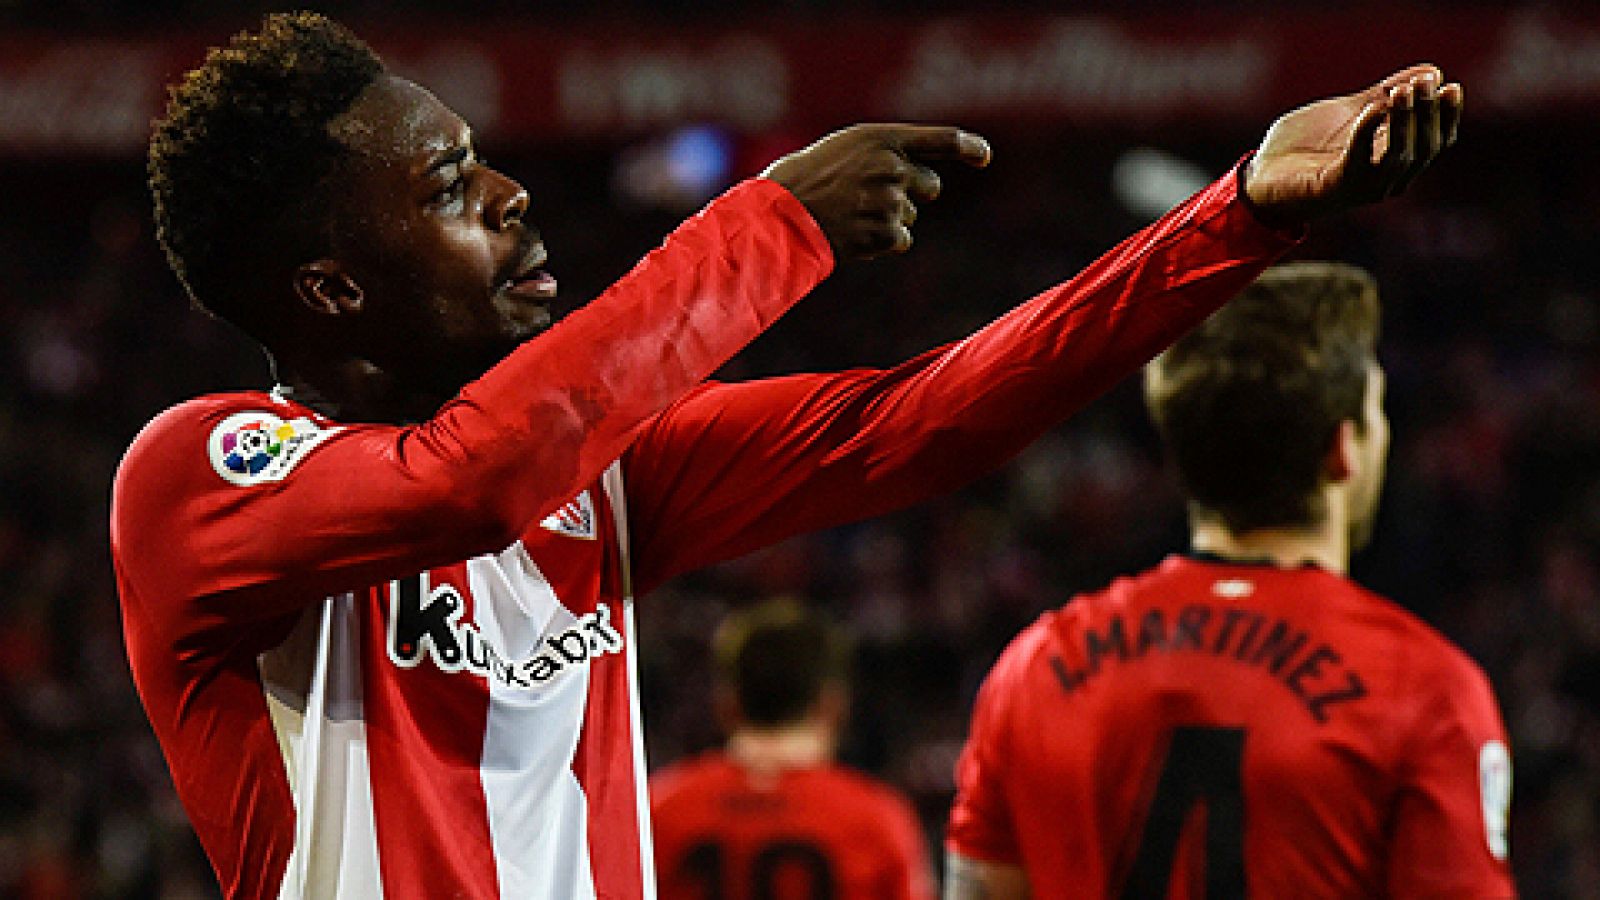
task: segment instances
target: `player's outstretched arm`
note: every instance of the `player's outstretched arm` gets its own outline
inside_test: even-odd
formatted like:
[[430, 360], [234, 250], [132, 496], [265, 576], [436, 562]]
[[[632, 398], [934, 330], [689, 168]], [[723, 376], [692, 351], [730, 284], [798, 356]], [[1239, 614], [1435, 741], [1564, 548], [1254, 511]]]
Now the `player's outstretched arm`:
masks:
[[[1047, 289], [970, 337], [883, 372], [866, 370], [701, 388], [653, 421], [627, 451], [631, 517], [637, 527], [636, 584], [645, 588], [673, 575], [812, 530], [886, 512], [949, 491], [1003, 464], [1031, 441], [1128, 376], [1221, 306], [1294, 245], [1308, 219], [1398, 193], [1454, 139], [1461, 112], [1461, 91], [1431, 66], [1418, 65], [1357, 93], [1321, 100], [1286, 114], [1274, 123], [1248, 165], [1223, 177], [1106, 253], [1072, 279]], [[767, 170], [821, 218], [843, 217], [826, 228], [835, 243], [876, 230], [879, 249], [903, 247], [910, 233], [885, 241], [894, 219], [854, 220], [845, 186], [862, 182], [838, 177], [840, 161], [875, 158], [895, 169], [899, 152], [869, 126], [830, 137]], [[922, 130], [945, 155], [980, 164], [987, 154], [954, 128]], [[876, 210], [892, 206], [893, 190], [876, 194]], [[913, 182], [899, 163], [902, 192]], [[804, 157], [812, 161], [800, 174], [791, 165]]]
[[1430, 64], [1417, 64], [1393, 74], [1364, 90], [1311, 103], [1283, 115], [1269, 128], [1259, 148], [1242, 173], [1246, 197], [1265, 220], [1280, 225], [1302, 224], [1320, 216], [1402, 193], [1444, 148], [1455, 142], [1464, 100], [1461, 84], [1445, 82], [1441, 70]]
[[943, 900], [1027, 900], [1030, 894], [1023, 869], [1017, 866], [971, 859], [953, 851], [948, 854]]
[[891, 124], [862, 124], [839, 130], [803, 149], [775, 161], [762, 175], [784, 186], [806, 207], [826, 235], [837, 258], [869, 258], [887, 253], [905, 252], [912, 244], [910, 227], [917, 219], [916, 203], [934, 200], [942, 189], [939, 176], [927, 163], [957, 161], [979, 167], [986, 166], [992, 154], [989, 145], [981, 136], [950, 126]]

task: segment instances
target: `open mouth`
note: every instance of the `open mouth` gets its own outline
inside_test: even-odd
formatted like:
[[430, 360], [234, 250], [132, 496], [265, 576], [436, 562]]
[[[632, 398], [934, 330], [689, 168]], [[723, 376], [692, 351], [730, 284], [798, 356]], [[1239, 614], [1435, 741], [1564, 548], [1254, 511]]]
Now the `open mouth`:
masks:
[[558, 283], [553, 276], [541, 268], [532, 270], [508, 280], [503, 287], [506, 292], [518, 296], [544, 301], [556, 298], [558, 291]]
[[543, 268], [547, 260], [547, 255], [541, 243], [535, 243], [529, 250], [514, 274], [502, 284], [502, 290], [512, 295], [533, 300], [537, 302], [546, 302], [556, 297], [558, 292], [557, 280]]

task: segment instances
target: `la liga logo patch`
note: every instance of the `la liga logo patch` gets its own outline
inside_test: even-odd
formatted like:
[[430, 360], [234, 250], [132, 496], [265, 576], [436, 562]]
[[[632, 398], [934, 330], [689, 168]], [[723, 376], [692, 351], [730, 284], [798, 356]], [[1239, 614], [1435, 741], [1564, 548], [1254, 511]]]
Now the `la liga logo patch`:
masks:
[[339, 429], [326, 429], [303, 417], [286, 420], [270, 413], [254, 411], [232, 414], [213, 429], [208, 441], [208, 455], [213, 468], [225, 481], [238, 486], [246, 486], [283, 479], [311, 449]]

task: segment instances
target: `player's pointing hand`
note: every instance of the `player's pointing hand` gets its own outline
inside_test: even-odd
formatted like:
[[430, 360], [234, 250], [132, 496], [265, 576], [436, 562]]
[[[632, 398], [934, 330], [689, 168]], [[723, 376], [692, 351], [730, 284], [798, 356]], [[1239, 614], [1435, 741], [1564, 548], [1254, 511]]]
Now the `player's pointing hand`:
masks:
[[988, 142], [980, 136], [951, 126], [873, 124], [852, 126], [829, 135], [803, 149], [777, 160], [762, 175], [779, 183], [796, 196], [822, 228], [838, 258], [869, 258], [889, 252], [903, 252], [913, 243], [910, 228], [917, 218], [917, 203], [934, 199], [940, 191], [940, 177], [927, 163], [957, 160], [979, 168], [988, 164], [991, 152]]
[[1403, 69], [1360, 92], [1321, 100], [1284, 114], [1270, 128], [1244, 173], [1246, 194], [1266, 219], [1286, 224], [1303, 223], [1317, 216], [1402, 193], [1439, 152], [1455, 142], [1463, 105], [1462, 85], [1445, 82], [1441, 70], [1429, 63]]

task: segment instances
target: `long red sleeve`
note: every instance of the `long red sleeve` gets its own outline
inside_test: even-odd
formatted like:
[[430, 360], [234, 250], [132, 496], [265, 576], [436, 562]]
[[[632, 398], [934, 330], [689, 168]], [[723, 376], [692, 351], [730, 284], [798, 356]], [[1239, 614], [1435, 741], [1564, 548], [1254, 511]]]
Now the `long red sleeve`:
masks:
[[1074, 278], [1038, 295], [970, 337], [885, 371], [867, 370], [701, 387], [659, 417], [631, 448], [625, 464], [636, 543], [635, 583], [642, 593], [670, 576], [804, 532], [875, 515], [950, 490], [1008, 460], [1034, 439], [1130, 374], [1232, 297], [1293, 244], [1295, 239], [1262, 226], [1238, 199], [1236, 177], [1230, 173], [1110, 251]]
[[[220, 395], [192, 401], [161, 414], [135, 440], [119, 470], [114, 489], [111, 539], [127, 604], [142, 596], [203, 598], [274, 584], [293, 590], [269, 592], [276, 602], [301, 602], [504, 548], [522, 529], [593, 483], [634, 437], [641, 425], [715, 370], [813, 287], [831, 267], [831, 253], [819, 229], [792, 195], [774, 183], [754, 180], [735, 188], [683, 226], [605, 294], [509, 356], [426, 422], [415, 426], [335, 425], [303, 407], [261, 394]], [[253, 411], [290, 423], [317, 441], [271, 480], [251, 473], [230, 484], [217, 468], [219, 431], [228, 418]], [[230, 603], [210, 606], [209, 613], [223, 618], [283, 611]]]

